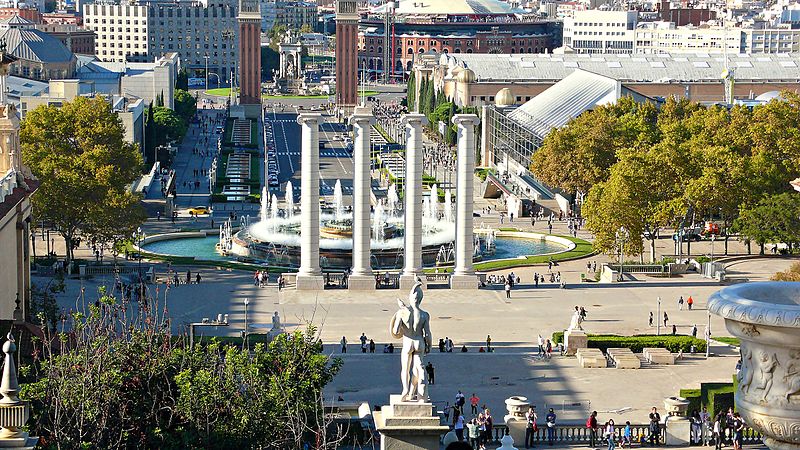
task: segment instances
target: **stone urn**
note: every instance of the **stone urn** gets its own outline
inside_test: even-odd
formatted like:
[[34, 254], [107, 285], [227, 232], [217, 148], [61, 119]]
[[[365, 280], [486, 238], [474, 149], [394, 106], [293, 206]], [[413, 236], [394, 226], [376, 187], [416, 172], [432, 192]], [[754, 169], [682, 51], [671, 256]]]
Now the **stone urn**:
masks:
[[800, 450], [800, 282], [759, 282], [741, 284], [724, 288], [710, 297], [708, 308], [710, 312], [723, 317], [728, 331], [740, 339], [741, 369], [737, 375], [738, 387], [735, 393], [735, 404], [746, 423], [764, 435], [764, 443], [772, 450]]

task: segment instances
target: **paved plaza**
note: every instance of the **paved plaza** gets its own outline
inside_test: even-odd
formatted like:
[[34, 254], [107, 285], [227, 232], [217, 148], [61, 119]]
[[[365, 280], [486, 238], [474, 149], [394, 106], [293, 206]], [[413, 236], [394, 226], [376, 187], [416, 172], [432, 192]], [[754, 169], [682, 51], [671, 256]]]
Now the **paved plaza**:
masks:
[[[649, 278], [617, 285], [571, 284], [564, 290], [542, 284], [538, 289], [526, 284], [534, 270], [546, 271], [546, 266], [517, 270], [523, 281], [508, 301], [500, 288], [488, 288], [467, 295], [444, 289], [428, 289], [422, 305], [431, 314], [434, 342], [445, 335], [453, 340], [457, 351], [466, 344], [469, 353], [439, 353], [435, 347], [429, 359], [436, 367], [436, 384], [431, 390], [431, 398], [440, 408], [452, 401], [458, 389], [469, 394], [475, 392], [496, 415], [504, 414], [503, 400], [511, 395], [527, 395], [539, 408], [558, 407], [563, 420], [580, 421], [590, 407], [620, 420], [643, 421], [647, 409], [683, 388], [698, 387], [701, 381], [729, 381], [738, 356], [733, 349], [724, 345], [712, 346], [713, 358], [690, 354], [673, 367], [647, 367], [639, 370], [581, 369], [574, 358], [555, 357], [549, 362], [536, 357], [535, 341], [539, 333], [546, 338], [568, 326], [573, 305], [583, 305], [589, 312], [583, 327], [590, 333], [640, 334], [657, 332], [647, 324], [649, 311], [657, 312], [656, 298], [662, 297], [661, 309], [669, 314], [669, 326], [676, 323], [679, 333], [688, 334], [690, 326], [697, 324], [701, 336], [708, 317], [705, 307], [707, 297], [722, 286], [693, 275], [668, 280]], [[408, 295], [395, 289], [356, 294], [345, 290], [327, 290], [316, 294], [288, 289], [280, 291], [273, 285], [256, 288], [249, 273], [201, 268], [202, 284], [179, 285], [168, 290], [165, 301], [176, 332], [185, 331], [185, 324], [221, 313], [229, 314], [230, 328], [202, 330], [207, 335], [236, 335], [244, 328], [245, 298], [249, 299], [248, 320], [252, 333], [269, 326], [273, 312], [278, 310], [287, 331], [313, 323], [318, 326], [327, 352], [344, 358], [343, 370], [326, 391], [328, 401], [385, 403], [390, 393], [398, 391], [399, 356], [381, 353], [385, 343], [400, 344], [389, 337], [388, 320], [396, 309], [396, 299]], [[764, 280], [775, 271], [788, 267], [790, 260], [755, 259], [734, 263], [729, 267], [734, 280]], [[80, 307], [80, 282], [71, 280], [59, 300], [64, 309]], [[377, 354], [360, 354], [358, 338], [362, 332], [377, 343]], [[585, 261], [563, 262], [558, 269], [575, 277], [585, 266]], [[728, 336], [720, 317], [711, 316], [712, 335]], [[678, 310], [677, 298], [682, 295], [696, 299], [694, 310]], [[86, 301], [91, 301], [96, 284], [111, 283], [111, 279], [96, 278], [86, 285]], [[477, 353], [490, 333], [495, 353]], [[341, 355], [338, 342], [345, 335], [349, 343], [347, 355]], [[164, 302], [165, 285], [158, 285], [160, 302]], [[179, 272], [198, 268], [175, 267]]]

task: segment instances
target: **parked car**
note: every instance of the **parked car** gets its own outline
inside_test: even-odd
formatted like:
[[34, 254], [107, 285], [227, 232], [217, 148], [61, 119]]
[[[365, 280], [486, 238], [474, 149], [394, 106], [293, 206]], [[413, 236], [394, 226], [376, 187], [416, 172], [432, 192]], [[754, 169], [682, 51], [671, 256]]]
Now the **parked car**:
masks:
[[195, 215], [205, 215], [210, 214], [210, 211], [208, 207], [204, 206], [195, 206], [190, 208], [186, 211], [188, 212]]
[[273, 174], [268, 176], [268, 182], [269, 186], [279, 186], [279, 181], [277, 176]]

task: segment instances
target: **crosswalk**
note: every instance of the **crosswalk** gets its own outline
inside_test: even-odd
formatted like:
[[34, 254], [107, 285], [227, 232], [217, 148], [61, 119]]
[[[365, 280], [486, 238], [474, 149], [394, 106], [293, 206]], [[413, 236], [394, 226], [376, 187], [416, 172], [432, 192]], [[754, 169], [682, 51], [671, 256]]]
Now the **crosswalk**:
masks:
[[[334, 151], [320, 152], [320, 157], [350, 157], [349, 153], [344, 150], [339, 151]], [[292, 152], [284, 153], [290, 156], [301, 156], [301, 152], [293, 151]]]
[[297, 123], [296, 120], [288, 119], [268, 119], [267, 122], [280, 123]]

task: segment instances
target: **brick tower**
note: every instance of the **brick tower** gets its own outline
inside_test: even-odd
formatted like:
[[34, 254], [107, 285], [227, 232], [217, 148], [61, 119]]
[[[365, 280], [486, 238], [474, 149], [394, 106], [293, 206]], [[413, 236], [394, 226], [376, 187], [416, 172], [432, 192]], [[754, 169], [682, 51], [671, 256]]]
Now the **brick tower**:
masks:
[[248, 117], [258, 116], [260, 110], [261, 96], [261, 60], [260, 37], [261, 16], [259, 0], [239, 0], [238, 20], [239, 26], [239, 78], [240, 89], [239, 102]]
[[357, 104], [358, 88], [358, 66], [357, 59], [358, 25], [359, 17], [356, 0], [336, 0], [336, 47], [335, 51], [336, 63], [336, 98], [337, 106], [349, 112]]

